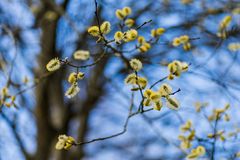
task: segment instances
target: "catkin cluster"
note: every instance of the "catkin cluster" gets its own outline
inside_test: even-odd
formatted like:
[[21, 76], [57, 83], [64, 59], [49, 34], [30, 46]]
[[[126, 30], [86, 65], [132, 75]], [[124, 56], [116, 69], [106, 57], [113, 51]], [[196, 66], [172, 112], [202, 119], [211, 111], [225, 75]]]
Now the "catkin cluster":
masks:
[[179, 37], [174, 38], [173, 42], [172, 43], [173, 46], [176, 47], [180, 45], [182, 45], [184, 50], [188, 51], [189, 50], [191, 49], [191, 45], [189, 36], [188, 35], [184, 35]]
[[[78, 94], [80, 90], [80, 89], [78, 85], [79, 80], [82, 80], [84, 77], [84, 73], [80, 72], [77, 68], [77, 72], [71, 72], [68, 77], [68, 81], [70, 85], [70, 86], [65, 93], [65, 96], [68, 98], [72, 98]], [[60, 68], [62, 64], [66, 64], [71, 63], [67, 60], [69, 59], [61, 60], [58, 58], [54, 58], [48, 62], [46, 66], [46, 68], [49, 72], [53, 72], [59, 69], [61, 69]], [[90, 56], [90, 55], [89, 51], [85, 50], [78, 50], [73, 53], [73, 58], [76, 60], [88, 60]]]
[[187, 71], [189, 66], [186, 62], [181, 62], [177, 60], [174, 61], [168, 64], [168, 69], [170, 73], [169, 72], [168, 78], [169, 80], [173, 80], [175, 76], [176, 77], [180, 77], [181, 73], [182, 73]]

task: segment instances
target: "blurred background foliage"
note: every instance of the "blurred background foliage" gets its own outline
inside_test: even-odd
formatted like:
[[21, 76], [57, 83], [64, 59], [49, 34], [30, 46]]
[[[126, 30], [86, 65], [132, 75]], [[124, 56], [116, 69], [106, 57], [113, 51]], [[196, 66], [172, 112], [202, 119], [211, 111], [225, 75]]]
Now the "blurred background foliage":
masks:
[[[81, 49], [89, 50], [91, 54], [90, 61], [74, 63], [88, 64], [94, 61], [104, 50], [104, 45], [96, 44], [96, 40], [87, 33], [87, 27], [97, 24], [94, 13], [95, 9], [94, 0], [0, 0], [0, 89], [7, 85], [11, 94], [17, 94], [16, 102], [16, 108], [3, 106], [0, 115], [0, 160], [20, 159], [39, 160], [55, 159], [59, 160], [74, 159], [130, 159], [173, 160], [184, 159], [187, 155], [178, 147], [181, 143], [178, 139], [180, 126], [190, 119], [192, 122], [198, 136], [205, 139], [209, 133], [213, 133], [212, 123], [207, 120], [214, 108], [223, 108], [228, 102], [231, 106], [227, 111], [231, 121], [220, 121], [217, 130], [224, 130], [226, 141], [217, 141], [212, 145], [212, 140], [207, 141], [195, 140], [193, 146], [202, 145], [207, 149], [204, 158], [211, 159], [237, 159], [236, 154], [239, 150], [240, 141], [238, 137], [240, 121], [239, 117], [240, 113], [239, 105], [240, 87], [239, 67], [240, 67], [239, 51], [233, 52], [228, 49], [228, 45], [233, 42], [239, 42], [240, 34], [240, 16], [239, 12], [240, 0], [193, 0], [185, 3], [181, 0], [98, 0], [100, 21], [110, 21], [112, 25], [111, 33], [107, 37], [111, 38], [118, 29], [119, 20], [115, 17], [115, 10], [127, 6], [131, 7], [133, 12], [131, 16], [136, 22], [136, 27], [147, 21], [152, 20], [149, 24], [145, 25], [139, 30], [139, 34], [149, 38], [151, 29], [162, 27], [167, 30], [147, 53], [141, 54], [134, 52], [123, 54], [129, 59], [136, 57], [142, 61], [144, 66], [141, 74], [148, 78], [150, 84], [168, 75], [166, 64], [176, 59], [190, 63], [189, 71], [172, 81], [165, 80], [176, 90], [181, 89], [175, 96], [179, 99], [181, 105], [177, 112], [164, 107], [160, 112], [152, 111], [132, 117], [126, 131], [123, 135], [110, 139], [96, 142], [71, 148], [69, 151], [55, 151], [55, 145], [59, 134], [71, 135], [79, 142], [114, 134], [121, 131], [125, 120], [128, 114], [128, 108], [131, 102], [131, 92], [129, 87], [124, 84], [124, 79], [130, 71], [123, 61], [111, 50], [107, 50], [107, 55], [95, 66], [82, 69], [85, 74], [85, 79], [80, 82], [81, 90], [77, 97], [70, 99], [64, 98], [64, 92], [67, 88], [67, 76], [73, 69], [65, 66], [53, 74], [48, 75], [45, 67], [48, 61], [54, 57], [71, 58], [74, 51]], [[181, 35], [188, 35], [196, 40], [191, 41], [192, 48], [187, 52], [180, 47], [173, 47], [170, 41]], [[231, 25], [227, 28], [227, 35], [225, 39], [216, 36], [223, 17], [232, 15]], [[121, 47], [122, 50], [128, 50], [134, 47], [136, 43], [132, 42]], [[135, 111], [141, 98], [136, 92], [134, 100]], [[207, 102], [208, 104], [201, 113], [196, 112], [196, 105], [204, 106]], [[227, 137], [230, 132], [237, 132], [234, 136]], [[214, 158], [212, 157], [214, 147]]]

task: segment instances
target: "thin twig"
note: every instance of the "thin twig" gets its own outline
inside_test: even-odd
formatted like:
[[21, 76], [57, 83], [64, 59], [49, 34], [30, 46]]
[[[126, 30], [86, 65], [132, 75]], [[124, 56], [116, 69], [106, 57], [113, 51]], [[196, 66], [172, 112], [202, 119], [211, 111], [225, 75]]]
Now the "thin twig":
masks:
[[91, 67], [95, 65], [101, 61], [102, 59], [106, 54], [106, 50], [104, 50], [104, 52], [92, 63], [84, 65], [76, 65], [67, 60], [60, 60], [61, 62], [72, 67], [77, 68], [84, 68]]
[[150, 90], [151, 89], [156, 85], [161, 82], [167, 79], [168, 76], [167, 76], [165, 77], [164, 77], [161, 79], [157, 81], [150, 86]]
[[140, 29], [145, 25], [152, 22], [152, 20], [148, 20], [150, 21], [147, 21], [142, 24], [135, 29], [138, 30]]

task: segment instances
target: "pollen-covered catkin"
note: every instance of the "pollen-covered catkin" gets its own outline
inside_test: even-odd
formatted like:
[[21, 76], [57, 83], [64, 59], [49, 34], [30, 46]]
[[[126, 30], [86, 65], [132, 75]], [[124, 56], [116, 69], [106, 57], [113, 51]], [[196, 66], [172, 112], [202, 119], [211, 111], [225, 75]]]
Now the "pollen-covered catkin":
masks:
[[239, 51], [240, 49], [240, 42], [234, 42], [236, 43], [231, 43], [228, 45], [228, 49], [233, 52]]
[[109, 21], [106, 21], [102, 23], [100, 27], [100, 30], [102, 34], [108, 34], [111, 30], [111, 25]]
[[131, 27], [134, 25], [135, 21], [134, 20], [129, 18], [130, 19], [126, 19], [125, 21], [125, 25], [130, 28]]
[[180, 45], [181, 43], [180, 39], [178, 37], [174, 38], [174, 39], [172, 43], [173, 46], [176, 47]]
[[131, 14], [132, 13], [132, 9], [129, 7], [124, 7], [122, 10], [123, 13], [127, 16]]
[[153, 106], [154, 110], [156, 110], [160, 111], [163, 105], [161, 100], [160, 99], [154, 103], [154, 108]]
[[75, 60], [88, 60], [90, 56], [90, 52], [86, 50], [78, 50], [74, 52], [73, 56]]
[[76, 82], [77, 80], [77, 73], [73, 72], [69, 75], [68, 80], [68, 82], [72, 84]]
[[168, 97], [167, 98], [167, 105], [170, 109], [177, 110], [179, 109], [179, 103], [177, 99], [176, 98]]
[[96, 37], [98, 37], [100, 34], [99, 27], [97, 26], [92, 26], [88, 28], [88, 33], [93, 36]]
[[75, 139], [73, 137], [64, 135], [59, 135], [58, 139], [58, 143], [57, 141], [55, 148], [58, 150], [62, 150], [63, 149], [68, 150], [72, 147], [71, 146], [75, 144]]
[[139, 36], [138, 39], [138, 43], [141, 44], [145, 43], [145, 38], [143, 36]]
[[80, 72], [76, 73], [77, 72], [74, 72], [70, 73], [70, 74], [68, 78], [68, 82], [71, 84], [73, 84], [77, 82], [77, 80], [80, 80], [84, 78], [84, 73]]
[[115, 13], [115, 14], [118, 19], [123, 20], [124, 19], [126, 15], [125, 14], [122, 10], [118, 9], [117, 9]]
[[138, 39], [138, 41], [140, 45], [140, 48], [139, 46], [138, 50], [143, 53], [146, 52], [151, 48], [151, 44], [145, 41], [144, 37], [141, 37], [141, 35]]
[[175, 47], [180, 46], [182, 43], [183, 49], [187, 51], [191, 49], [191, 45], [189, 36], [187, 35], [183, 35], [179, 37], [175, 37], [172, 42], [172, 45]]
[[165, 29], [163, 28], [159, 28], [155, 29], [152, 29], [151, 32], [151, 36], [154, 37], [158, 37], [162, 35], [165, 31]]
[[168, 77], [169, 80], [174, 79], [174, 76], [178, 77], [180, 76], [182, 72], [186, 72], [188, 70], [188, 66], [190, 66], [185, 62], [181, 62], [177, 60], [174, 61], [168, 64], [168, 69], [170, 73]]
[[206, 152], [204, 147], [203, 146], [199, 146], [196, 148], [191, 150], [190, 154], [187, 155], [187, 158], [190, 159], [194, 159], [199, 158], [199, 157], [204, 155], [205, 153]]
[[136, 82], [136, 74], [132, 73], [130, 74], [125, 78], [124, 82], [127, 84], [135, 84]]
[[160, 86], [159, 93], [160, 93], [162, 97], [167, 97], [168, 95], [172, 93], [172, 88], [169, 84], [165, 83]]
[[52, 72], [58, 70], [61, 66], [60, 60], [57, 58], [55, 58], [51, 60], [47, 63], [46, 68], [48, 71]]
[[123, 39], [124, 35], [121, 31], [117, 31], [114, 35], [114, 37], [115, 43], [120, 44], [121, 44], [121, 42]]
[[137, 38], [138, 34], [137, 30], [133, 29], [132, 29], [128, 30], [128, 31], [124, 33], [124, 41], [127, 42], [135, 40]]
[[80, 88], [78, 86], [77, 82], [76, 82], [72, 84], [65, 93], [65, 96], [68, 98], [72, 98], [77, 95], [80, 90]]
[[142, 62], [140, 60], [136, 59], [132, 59], [131, 61], [130, 59], [130, 63], [129, 61], [130, 65], [134, 71], [138, 71], [142, 69]]
[[122, 9], [117, 9], [115, 13], [116, 17], [120, 20], [122, 20], [126, 17], [132, 13], [132, 11], [130, 7], [125, 7]]

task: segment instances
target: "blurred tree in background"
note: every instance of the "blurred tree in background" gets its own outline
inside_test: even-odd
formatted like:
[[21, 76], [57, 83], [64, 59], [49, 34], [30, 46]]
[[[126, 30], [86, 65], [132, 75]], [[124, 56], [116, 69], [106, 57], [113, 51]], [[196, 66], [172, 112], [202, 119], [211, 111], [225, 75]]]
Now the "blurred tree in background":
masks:
[[238, 159], [240, 155], [240, 117], [239, 99], [240, 95], [240, 81], [239, 74], [240, 60], [238, 55], [240, 51], [240, 0], [232, 0], [102, 0], [0, 0], [0, 85], [1, 91], [0, 100], [0, 159], [4, 160], [15, 159], [40, 160], [55, 159], [59, 160], [72, 159], [117, 159], [175, 160], [182, 159]]

